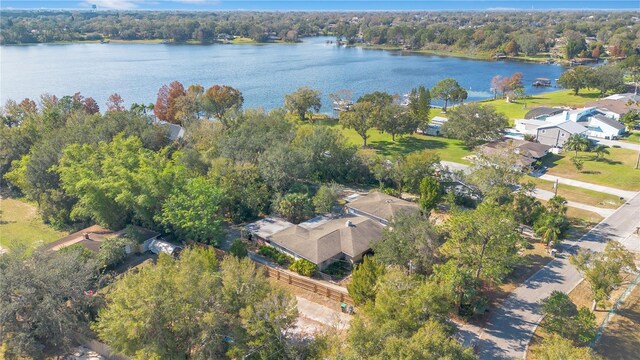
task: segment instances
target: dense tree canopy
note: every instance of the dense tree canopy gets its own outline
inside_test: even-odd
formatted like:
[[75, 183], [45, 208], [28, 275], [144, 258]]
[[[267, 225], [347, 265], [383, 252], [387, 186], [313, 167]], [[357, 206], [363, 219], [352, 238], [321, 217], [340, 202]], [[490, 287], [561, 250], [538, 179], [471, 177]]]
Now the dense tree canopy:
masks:
[[90, 290], [97, 274], [97, 264], [94, 260], [82, 259], [79, 251], [51, 252], [37, 251], [25, 259], [23, 252], [16, 251], [0, 256], [0, 321], [2, 341], [6, 347], [7, 356], [15, 357], [44, 358], [44, 354], [50, 354], [59, 351], [68, 351], [78, 338], [87, 328], [92, 298], [85, 295], [85, 291]]
[[496, 111], [494, 107], [490, 105], [484, 105], [476, 103], [462, 105], [450, 110], [448, 114], [448, 121], [442, 126], [442, 132], [446, 136], [462, 140], [467, 147], [473, 147], [481, 144], [485, 142], [499, 138], [503, 129], [505, 129], [509, 124], [505, 115]]
[[157, 264], [144, 267], [139, 272], [127, 274], [106, 296], [107, 305], [100, 312], [94, 327], [100, 338], [116, 350], [130, 356], [153, 358], [220, 358], [249, 356], [253, 358], [267, 357], [282, 352], [281, 358], [287, 358], [286, 353], [289, 349], [283, 338], [293, 325], [297, 314], [294, 298], [280, 290], [273, 289], [251, 261], [228, 257], [218, 265], [213, 250], [195, 249], [184, 250], [179, 261], [162, 255]]

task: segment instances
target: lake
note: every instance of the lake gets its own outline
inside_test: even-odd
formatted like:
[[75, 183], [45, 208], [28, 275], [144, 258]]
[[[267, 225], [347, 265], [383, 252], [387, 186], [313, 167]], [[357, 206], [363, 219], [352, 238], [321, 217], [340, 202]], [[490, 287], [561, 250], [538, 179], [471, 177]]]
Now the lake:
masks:
[[398, 94], [406, 94], [411, 88], [421, 85], [431, 87], [442, 78], [453, 77], [468, 90], [470, 100], [490, 99], [490, 80], [495, 75], [509, 75], [522, 71], [527, 94], [535, 94], [556, 89], [531, 87], [532, 81], [538, 77], [557, 79], [564, 70], [562, 66], [506, 61], [485, 61], [376, 50], [367, 50], [355, 47], [339, 47], [325, 43], [328, 38], [317, 37], [295, 44], [232, 45], [109, 44], [50, 44], [0, 47], [0, 101], [4, 102], [8, 99], [20, 100], [26, 97], [37, 99], [41, 93], [51, 93], [60, 97], [78, 92], [96, 98], [102, 109], [110, 93], [118, 92], [128, 105], [132, 102], [154, 103], [159, 86], [178, 80], [186, 86], [197, 82], [206, 87], [216, 84], [230, 85], [243, 92], [246, 107], [260, 107], [271, 109], [283, 105], [283, 96], [304, 85], [321, 91], [323, 99], [322, 112], [329, 113], [332, 108], [329, 94], [342, 89], [351, 89], [354, 99], [365, 93], [378, 90]]

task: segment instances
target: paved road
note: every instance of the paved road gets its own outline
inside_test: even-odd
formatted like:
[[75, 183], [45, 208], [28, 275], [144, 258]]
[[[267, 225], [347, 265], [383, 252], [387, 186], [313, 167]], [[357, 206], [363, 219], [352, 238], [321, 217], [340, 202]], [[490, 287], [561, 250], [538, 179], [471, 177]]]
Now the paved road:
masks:
[[550, 181], [554, 182], [557, 180], [560, 184], [564, 184], [578, 187], [592, 190], [600, 192], [615, 195], [627, 199], [629, 199], [634, 196], [636, 192], [625, 190], [599, 185], [589, 183], [570, 179], [559, 177], [552, 175], [548, 174], [544, 174], [539, 177], [541, 179]]
[[[527, 346], [536, 328], [542, 317], [539, 307], [539, 301], [548, 296], [554, 290], [569, 292], [581, 282], [581, 276], [573, 266], [569, 264], [568, 257], [580, 248], [602, 251], [608, 239], [624, 241], [634, 238], [629, 236], [640, 226], [640, 193], [637, 193], [633, 198], [623, 205], [613, 214], [597, 225], [580, 239], [573, 241], [566, 241], [561, 255], [535, 274], [513, 292], [492, 315], [489, 323], [480, 334], [479, 339], [475, 341], [480, 349], [480, 359], [503, 359], [524, 358]], [[629, 244], [633, 247], [638, 244]]]
[[622, 148], [640, 151], [640, 144], [633, 143], [629, 142], [612, 140], [608, 140], [595, 138], [588, 138], [599, 144], [605, 145], [610, 147], [615, 146]]

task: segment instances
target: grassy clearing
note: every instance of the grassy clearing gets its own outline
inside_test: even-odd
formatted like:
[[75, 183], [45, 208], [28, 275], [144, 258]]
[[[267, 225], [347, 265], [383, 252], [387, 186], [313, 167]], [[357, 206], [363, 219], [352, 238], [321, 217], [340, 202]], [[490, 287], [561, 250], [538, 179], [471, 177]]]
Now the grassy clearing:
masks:
[[[588, 205], [604, 208], [616, 209], [624, 203], [624, 200], [620, 200], [617, 196], [568, 185], [560, 184], [558, 188], [558, 195], [568, 200]], [[531, 182], [535, 183], [537, 188], [549, 191], [553, 191], [554, 182], [549, 181], [538, 178], [527, 176], [524, 182]]]
[[606, 155], [604, 159], [596, 159], [595, 154], [586, 152], [578, 152], [578, 158], [584, 161], [582, 172], [578, 171], [570, 160], [574, 157], [574, 152], [566, 152], [562, 155], [554, 155], [547, 157], [544, 163], [548, 168], [548, 173], [557, 176], [625, 190], [635, 191], [640, 190], [640, 171], [634, 168], [638, 156], [638, 152], [630, 149], [614, 148], [609, 149], [610, 154]]
[[235, 44], [256, 44], [258, 43], [254, 40], [250, 38], [241, 37], [237, 37], [230, 41], [230, 43]]
[[640, 347], [640, 286], [636, 286], [608, 324], [600, 340], [595, 346], [595, 350], [606, 359], [630, 359], [637, 358]]
[[551, 107], [558, 106], [565, 106], [576, 107], [583, 106], [585, 103], [596, 100], [601, 96], [598, 90], [582, 90], [578, 95], [574, 95], [571, 90], [560, 90], [558, 91], [550, 92], [531, 96], [525, 100], [519, 100], [508, 104], [505, 99], [487, 100], [480, 103], [493, 105], [500, 112], [504, 113], [513, 125], [514, 119], [521, 119], [530, 110], [537, 107], [547, 106]]
[[640, 144], [640, 132], [636, 131], [634, 132], [633, 132], [626, 138], [622, 139], [622, 141]]
[[[427, 149], [433, 150], [437, 152], [443, 160], [469, 164], [469, 162], [463, 159], [472, 152], [465, 148], [461, 141], [453, 139], [415, 134], [402, 137], [397, 137], [395, 142], [392, 141], [391, 135], [383, 133], [376, 129], [373, 129], [368, 132], [369, 138], [367, 142], [368, 146], [376, 150], [379, 154], [389, 157], [394, 157], [400, 155], [405, 155], [412, 152]], [[352, 129], [343, 129], [341, 125], [335, 120], [325, 120], [317, 123], [336, 129], [341, 132], [351, 144], [362, 146], [363, 142], [361, 137]]]
[[2, 211], [2, 217], [0, 223], [0, 246], [11, 249], [21, 245], [32, 247], [41, 242], [46, 243], [54, 241], [68, 234], [55, 230], [44, 224], [38, 214], [35, 206], [19, 200], [9, 198], [0, 200], [0, 208]]

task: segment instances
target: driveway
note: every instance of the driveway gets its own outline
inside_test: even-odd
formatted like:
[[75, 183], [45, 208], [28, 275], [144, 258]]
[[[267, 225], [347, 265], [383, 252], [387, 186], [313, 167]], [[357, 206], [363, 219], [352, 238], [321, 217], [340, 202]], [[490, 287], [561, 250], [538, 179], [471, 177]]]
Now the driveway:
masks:
[[582, 278], [575, 267], [569, 264], [568, 258], [580, 248], [602, 251], [608, 240], [617, 240], [622, 242], [630, 248], [638, 244], [628, 244], [630, 238], [632, 243], [640, 238], [630, 236], [640, 224], [640, 192], [619, 208], [610, 216], [606, 218], [578, 240], [567, 240], [563, 244], [561, 255], [531, 277], [519, 287], [503, 302], [502, 306], [494, 311], [487, 326], [480, 332], [479, 339], [474, 342], [479, 346], [481, 359], [503, 359], [524, 358], [530, 340], [542, 317], [539, 306], [539, 301], [550, 295], [552, 291], [556, 290], [568, 293], [579, 284]]

